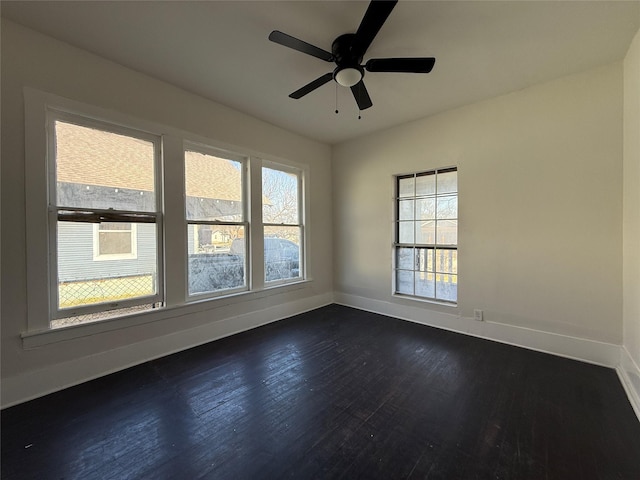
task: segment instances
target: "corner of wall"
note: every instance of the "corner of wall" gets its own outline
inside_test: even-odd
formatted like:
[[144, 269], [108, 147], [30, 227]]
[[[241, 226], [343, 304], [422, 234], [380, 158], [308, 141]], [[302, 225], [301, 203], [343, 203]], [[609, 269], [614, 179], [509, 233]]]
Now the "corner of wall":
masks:
[[626, 348], [622, 345], [621, 350], [621, 361], [616, 370], [623, 387], [632, 406], [639, 420], [640, 420], [640, 367], [636, 364]]
[[640, 70], [640, 29], [632, 41], [623, 63], [624, 73], [624, 91], [623, 168], [624, 183], [623, 191], [623, 335], [621, 361], [618, 373], [636, 413], [640, 419], [640, 246]]

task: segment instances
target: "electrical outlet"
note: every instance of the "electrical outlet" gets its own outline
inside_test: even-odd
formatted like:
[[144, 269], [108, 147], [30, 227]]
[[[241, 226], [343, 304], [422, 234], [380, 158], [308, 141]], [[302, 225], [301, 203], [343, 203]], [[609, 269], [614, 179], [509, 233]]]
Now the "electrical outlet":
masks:
[[483, 321], [483, 311], [479, 309], [475, 309], [474, 312], [474, 320], [479, 321]]

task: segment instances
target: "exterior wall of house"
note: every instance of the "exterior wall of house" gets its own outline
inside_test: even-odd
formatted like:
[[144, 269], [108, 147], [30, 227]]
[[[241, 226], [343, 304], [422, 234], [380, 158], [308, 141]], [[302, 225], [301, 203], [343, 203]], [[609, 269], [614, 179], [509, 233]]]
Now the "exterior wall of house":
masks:
[[[2, 19], [1, 33], [2, 159], [1, 185], [2, 229], [2, 314], [1, 331], [2, 405], [6, 406], [141, 362], [329, 303], [332, 299], [332, 242], [331, 205], [331, 150], [328, 146], [291, 133], [170, 85], [154, 79], [6, 20]], [[151, 313], [152, 321], [25, 349], [22, 336], [27, 330], [26, 214], [25, 175], [25, 122], [23, 90], [25, 86], [145, 121], [168, 126], [211, 141], [217, 146], [228, 149], [238, 146], [263, 158], [293, 162], [308, 169], [309, 216], [307, 224], [309, 282], [179, 307]], [[168, 179], [169, 189], [178, 190], [182, 177]], [[167, 251], [166, 265], [175, 266], [175, 252]], [[181, 299], [185, 292], [175, 291], [171, 294]], [[185, 232], [167, 232], [180, 238]]]
[[136, 257], [131, 259], [95, 259], [94, 254], [94, 224], [61, 222], [58, 227], [58, 236], [66, 240], [59, 243], [58, 266], [58, 277], [61, 282], [74, 282], [86, 280], [133, 276], [148, 275], [156, 272], [156, 237], [154, 224], [141, 224], [136, 227]]
[[622, 362], [623, 380], [627, 380], [627, 387], [634, 402], [638, 416], [640, 417], [640, 32], [637, 32], [624, 61], [624, 183], [623, 248], [623, 282], [624, 286], [623, 309], [623, 341]]
[[[434, 116], [335, 146], [333, 160], [335, 258], [335, 283], [337, 301], [442, 327], [491, 337], [493, 331], [507, 332], [501, 340], [518, 344], [520, 340], [543, 339], [535, 348], [576, 356], [580, 355], [554, 347], [550, 342], [587, 344], [590, 350], [608, 344], [613, 355], [606, 363], [614, 365], [622, 335], [622, 63], [615, 63]], [[459, 206], [458, 307], [406, 300], [392, 295], [393, 175], [458, 165]], [[473, 321], [474, 309], [484, 310], [484, 322]]]

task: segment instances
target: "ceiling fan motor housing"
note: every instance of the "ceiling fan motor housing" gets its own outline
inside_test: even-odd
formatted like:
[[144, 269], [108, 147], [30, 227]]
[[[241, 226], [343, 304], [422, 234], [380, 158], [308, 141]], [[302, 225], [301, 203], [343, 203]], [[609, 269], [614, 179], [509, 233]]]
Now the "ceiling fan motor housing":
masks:
[[334, 80], [341, 85], [346, 87], [350, 87], [360, 82], [364, 76], [364, 70], [360, 65], [364, 56], [358, 53], [354, 49], [356, 38], [356, 34], [351, 33], [344, 34], [336, 38], [332, 44], [332, 52], [334, 61], [337, 66], [333, 73]]

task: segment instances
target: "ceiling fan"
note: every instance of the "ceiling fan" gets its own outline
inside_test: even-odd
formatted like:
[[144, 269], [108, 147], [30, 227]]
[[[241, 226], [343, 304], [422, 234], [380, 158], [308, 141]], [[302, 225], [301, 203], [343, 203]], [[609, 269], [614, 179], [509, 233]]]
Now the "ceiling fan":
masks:
[[365, 64], [361, 65], [365, 53], [397, 3], [397, 0], [372, 0], [368, 7], [356, 33], [347, 33], [339, 36], [333, 41], [331, 52], [327, 51], [274, 29], [268, 37], [271, 41], [318, 58], [327, 62], [333, 62], [337, 65], [333, 71], [325, 74], [292, 93], [288, 96], [298, 100], [333, 79], [340, 85], [351, 89], [359, 109], [364, 110], [373, 105], [363, 81], [365, 71], [374, 72], [430, 73], [435, 63], [435, 58], [387, 58], [369, 59]]

